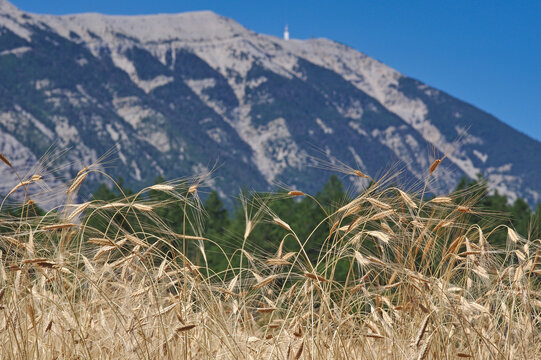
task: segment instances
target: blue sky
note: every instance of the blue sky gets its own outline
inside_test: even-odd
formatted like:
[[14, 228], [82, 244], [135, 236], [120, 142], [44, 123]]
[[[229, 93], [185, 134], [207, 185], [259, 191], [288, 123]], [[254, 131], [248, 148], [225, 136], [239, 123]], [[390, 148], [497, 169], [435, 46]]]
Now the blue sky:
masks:
[[170, 13], [198, 10], [209, 10], [234, 19], [248, 28], [261, 33], [281, 36], [285, 22], [289, 24], [291, 36], [295, 38], [326, 37], [346, 44], [389, 65], [408, 76], [413, 77], [483, 109], [532, 137], [541, 140], [541, 21], [541, 1], [526, 0], [516, 1], [477, 1], [473, 0], [427, 1], [382, 0], [378, 1], [326, 1], [308, 0], [292, 1], [276, 0], [272, 1], [140, 0], [94, 0], [90, 1], [66, 0], [12, 0], [11, 2], [23, 10], [39, 13], [60, 14], [84, 12], [97, 12], [109, 14], [137, 14]]

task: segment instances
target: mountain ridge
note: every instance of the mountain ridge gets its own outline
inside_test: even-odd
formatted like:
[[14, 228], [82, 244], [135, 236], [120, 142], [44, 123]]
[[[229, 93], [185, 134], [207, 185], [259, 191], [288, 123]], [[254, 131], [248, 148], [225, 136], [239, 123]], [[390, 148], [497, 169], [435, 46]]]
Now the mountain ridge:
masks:
[[[540, 161], [525, 155], [541, 152], [541, 144], [484, 111], [413, 79], [346, 45], [326, 39], [290, 40], [255, 33], [232, 20], [208, 11], [188, 13], [132, 16], [85, 14], [55, 16], [24, 13], [5, 1], [0, 0], [0, 67], [0, 80], [13, 87], [1, 89], [13, 102], [0, 103], [0, 134], [12, 148], [4, 149], [8, 154], [16, 148], [23, 149], [37, 160], [47, 143], [29, 146], [28, 133], [39, 134], [50, 142], [58, 137], [60, 148], [74, 147], [70, 160], [89, 164], [109, 147], [115, 147], [129, 182], [150, 182], [152, 173], [175, 177], [210, 168], [217, 158], [226, 163], [212, 184], [224, 195], [233, 193], [243, 184], [267, 191], [275, 182], [314, 188], [321, 182], [322, 172], [314, 167], [312, 148], [314, 143], [334, 162], [339, 159], [370, 174], [397, 162], [402, 163], [407, 177], [422, 181], [433, 158], [427, 154], [427, 143], [434, 147], [436, 157], [446, 154], [448, 163], [439, 168], [432, 188], [434, 192], [450, 190], [463, 174], [475, 178], [479, 172], [488, 179], [490, 188], [514, 198], [521, 196], [533, 204], [541, 199], [541, 185], [535, 180], [540, 173], [533, 168]], [[245, 183], [233, 178], [241, 169], [248, 173]], [[9, 125], [17, 121], [22, 125], [20, 135]], [[347, 180], [357, 187], [363, 183], [351, 175]], [[77, 169], [73, 166], [61, 176], [67, 177]], [[505, 136], [508, 146], [500, 146]], [[58, 58], [50, 58], [53, 50]], [[20, 74], [17, 79], [10, 72]]]

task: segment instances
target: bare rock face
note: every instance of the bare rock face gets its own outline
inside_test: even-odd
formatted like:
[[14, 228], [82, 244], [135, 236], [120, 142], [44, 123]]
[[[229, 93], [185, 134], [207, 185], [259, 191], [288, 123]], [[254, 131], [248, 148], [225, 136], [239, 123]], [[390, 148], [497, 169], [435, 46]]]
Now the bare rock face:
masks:
[[[315, 165], [314, 157], [325, 158], [331, 163], [340, 161], [375, 176], [396, 165], [402, 170], [402, 182], [411, 183], [425, 179], [434, 156], [448, 155], [431, 184], [432, 192], [450, 191], [461, 177], [483, 175], [489, 180], [489, 186], [514, 199], [520, 195], [533, 204], [541, 200], [541, 157], [541, 144], [475, 107], [408, 77], [349, 47], [326, 39], [284, 40], [250, 31], [234, 21], [210, 12], [141, 16], [108, 16], [97, 14], [55, 16], [24, 13], [5, 0], [0, 0], [0, 124], [1, 152], [25, 172], [55, 143], [53, 153], [66, 165], [46, 174], [59, 183], [112, 149], [116, 161], [104, 165], [113, 176], [123, 175], [129, 185], [152, 183], [158, 174], [169, 178], [189, 175], [219, 164], [213, 185], [223, 194], [235, 194], [243, 184], [258, 190], [269, 190], [275, 183], [284, 182], [307, 191], [318, 190], [329, 175]], [[17, 180], [3, 169], [0, 193], [7, 193]], [[352, 186], [361, 186], [359, 178], [347, 177]]]

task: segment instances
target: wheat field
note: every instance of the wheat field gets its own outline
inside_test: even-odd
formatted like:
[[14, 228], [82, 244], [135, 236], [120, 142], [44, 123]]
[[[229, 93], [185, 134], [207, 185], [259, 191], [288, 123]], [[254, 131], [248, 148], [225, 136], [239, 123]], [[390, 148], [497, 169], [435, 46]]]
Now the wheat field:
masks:
[[[491, 233], [462, 219], [476, 210], [474, 201], [456, 204], [453, 197], [441, 196], [429, 200], [377, 181], [349, 202], [340, 204], [320, 222], [329, 224], [330, 229], [317, 256], [311, 256], [304, 249], [314, 238], [299, 238], [293, 228], [270, 209], [266, 198], [256, 198], [246, 206], [246, 227], [225, 271], [214, 272], [206, 263], [206, 250], [211, 243], [221, 249], [221, 240], [203, 237], [205, 216], [198, 193], [200, 184], [197, 178], [190, 183], [176, 181], [150, 186], [135, 194], [111, 202], [95, 201], [77, 203], [75, 194], [93, 167], [82, 169], [67, 190], [66, 203], [41, 215], [35, 214], [32, 198], [20, 200], [17, 215], [0, 215], [0, 358], [5, 359], [285, 359], [504, 359], [535, 358], [541, 355], [540, 312], [541, 308], [539, 239], [528, 239], [509, 228], [506, 249], [491, 246]], [[182, 219], [184, 232], [175, 234], [156, 213], [165, 204], [146, 197], [149, 191], [162, 192], [193, 214]], [[273, 240], [277, 247], [273, 253], [251, 252], [250, 233], [262, 222], [284, 228], [288, 235]], [[42, 179], [39, 175], [20, 179], [20, 184], [5, 198], [24, 191]], [[338, 279], [336, 273], [338, 265], [347, 268], [347, 276]], [[310, 196], [299, 190], [291, 190], [287, 197]], [[437, 164], [430, 168], [428, 177], [436, 170]], [[2, 156], [5, 166], [12, 165]]]

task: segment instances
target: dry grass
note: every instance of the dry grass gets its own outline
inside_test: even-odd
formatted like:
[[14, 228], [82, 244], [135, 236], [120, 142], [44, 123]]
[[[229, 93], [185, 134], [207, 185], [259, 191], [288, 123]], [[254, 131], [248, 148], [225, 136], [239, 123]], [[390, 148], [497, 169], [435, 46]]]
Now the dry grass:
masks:
[[[240, 266], [231, 265], [225, 272], [216, 274], [205, 266], [205, 245], [214, 240], [202, 237], [199, 218], [186, 219], [186, 234], [175, 234], [154, 214], [163, 204], [146, 201], [144, 194], [150, 190], [163, 191], [197, 214], [201, 210], [196, 181], [192, 185], [158, 184], [115, 203], [93, 202], [67, 205], [42, 217], [32, 216], [28, 203], [22, 204], [21, 217], [2, 217], [2, 226], [10, 230], [0, 234], [0, 357], [4, 359], [152, 359], [163, 358], [206, 359], [500, 359], [535, 358], [541, 354], [540, 317], [541, 304], [539, 240], [526, 240], [509, 228], [508, 249], [492, 249], [490, 236], [477, 226], [464, 225], [463, 217], [476, 209], [472, 204], [454, 205], [452, 199], [444, 196], [425, 203], [399, 189], [374, 186], [324, 219], [332, 226], [317, 261], [310, 261], [303, 247], [313, 239], [299, 239], [286, 220], [278, 218], [263, 202], [258, 212], [246, 214], [245, 244], [249, 242], [251, 230], [260, 221], [275, 223], [291, 235], [283, 239], [276, 239], [277, 253], [261, 256], [239, 248]], [[347, 279], [337, 282], [335, 274], [338, 264], [349, 263]], [[91, 218], [101, 218], [109, 228], [106, 234], [90, 227]], [[67, 191], [74, 194], [86, 176], [88, 169], [79, 174]], [[284, 242], [290, 241], [301, 247], [299, 252], [283, 252]], [[301, 191], [291, 191], [289, 196], [303, 196]], [[199, 251], [184, 256], [187, 248]]]

